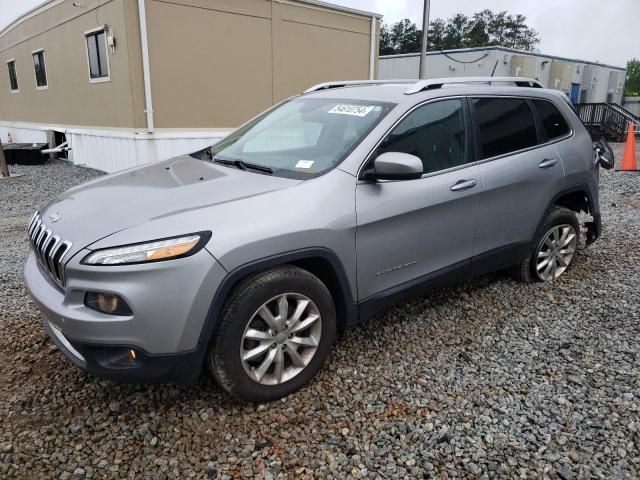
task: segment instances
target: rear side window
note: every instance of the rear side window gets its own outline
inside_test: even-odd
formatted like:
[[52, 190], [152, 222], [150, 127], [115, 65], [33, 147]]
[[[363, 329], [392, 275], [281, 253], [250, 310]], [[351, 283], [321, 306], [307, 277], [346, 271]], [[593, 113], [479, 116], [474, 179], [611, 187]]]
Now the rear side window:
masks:
[[533, 102], [537, 112], [547, 139], [550, 140], [564, 136], [570, 132], [570, 128], [567, 123], [564, 117], [556, 107], [551, 102], [543, 100], [534, 100]]
[[474, 118], [479, 128], [481, 148], [481, 158], [484, 159], [510, 153], [537, 145], [537, 135], [534, 118], [526, 100], [513, 98], [476, 98], [472, 100]]
[[378, 149], [378, 154], [389, 152], [399, 152], [415, 155], [423, 161], [424, 174], [455, 167], [465, 163], [465, 126], [463, 105], [461, 99], [454, 99], [434, 102], [420, 107], [412, 112], [391, 132]]

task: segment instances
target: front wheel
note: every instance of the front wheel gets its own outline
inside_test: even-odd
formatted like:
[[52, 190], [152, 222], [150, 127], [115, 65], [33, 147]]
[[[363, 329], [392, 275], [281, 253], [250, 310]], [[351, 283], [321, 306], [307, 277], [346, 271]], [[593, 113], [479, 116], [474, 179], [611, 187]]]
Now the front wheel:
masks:
[[220, 385], [233, 395], [246, 401], [261, 402], [276, 400], [299, 389], [309, 381], [322, 366], [332, 346], [336, 332], [336, 316], [334, 302], [326, 286], [314, 275], [297, 267], [287, 266], [259, 274], [243, 282], [235, 291], [228, 302], [208, 355], [209, 368]]
[[548, 214], [543, 224], [538, 231], [533, 243], [534, 247], [530, 256], [519, 264], [513, 267], [512, 274], [515, 279], [527, 283], [552, 281], [557, 278], [567, 270], [573, 259], [579, 243], [580, 228], [578, 219], [574, 212], [564, 207], [554, 207]]

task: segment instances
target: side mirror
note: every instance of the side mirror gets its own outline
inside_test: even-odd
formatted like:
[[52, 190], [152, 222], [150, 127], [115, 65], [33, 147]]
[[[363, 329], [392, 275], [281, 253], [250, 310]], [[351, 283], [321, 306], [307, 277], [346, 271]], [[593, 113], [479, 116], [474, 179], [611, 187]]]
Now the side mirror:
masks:
[[611, 148], [606, 139], [602, 138], [594, 145], [595, 157], [595, 161], [602, 167], [607, 170], [614, 168], [615, 161], [613, 152]]
[[423, 163], [419, 157], [409, 154], [397, 152], [388, 152], [380, 155], [374, 161], [373, 168], [367, 174], [367, 178], [374, 180], [408, 180], [421, 178], [423, 171]]

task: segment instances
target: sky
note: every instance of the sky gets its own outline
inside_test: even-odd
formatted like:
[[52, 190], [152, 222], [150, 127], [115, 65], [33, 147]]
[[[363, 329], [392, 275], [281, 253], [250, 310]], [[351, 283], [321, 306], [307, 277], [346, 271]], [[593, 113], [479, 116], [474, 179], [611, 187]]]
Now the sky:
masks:
[[[540, 40], [539, 50], [545, 54], [561, 56], [622, 66], [631, 58], [640, 58], [640, 0], [482, 0], [431, 0], [431, 18], [449, 18], [458, 13], [469, 15], [486, 8], [496, 11], [506, 10], [510, 13], [519, 13], [528, 17], [528, 24], [538, 32]], [[332, 3], [382, 14], [385, 22], [394, 22], [406, 17], [421, 25], [423, 0], [324, 0]], [[43, 0], [0, 0], [0, 29], [24, 12], [39, 4]]]

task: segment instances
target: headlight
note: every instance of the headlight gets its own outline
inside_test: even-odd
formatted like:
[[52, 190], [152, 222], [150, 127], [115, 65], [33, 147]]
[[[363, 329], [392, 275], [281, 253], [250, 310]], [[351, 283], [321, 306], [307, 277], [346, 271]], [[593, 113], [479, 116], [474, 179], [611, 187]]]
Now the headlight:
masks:
[[96, 251], [88, 255], [83, 259], [82, 263], [89, 265], [119, 265], [143, 263], [161, 261], [185, 257], [195, 254], [204, 246], [211, 236], [210, 232], [205, 232], [144, 243], [104, 249]]

